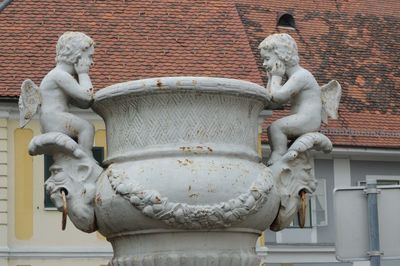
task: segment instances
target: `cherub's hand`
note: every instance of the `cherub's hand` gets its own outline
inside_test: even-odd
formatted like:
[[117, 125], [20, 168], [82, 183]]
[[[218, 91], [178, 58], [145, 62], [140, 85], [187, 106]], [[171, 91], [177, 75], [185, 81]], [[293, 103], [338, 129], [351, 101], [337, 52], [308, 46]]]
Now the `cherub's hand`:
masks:
[[80, 58], [76, 64], [74, 64], [75, 71], [79, 74], [89, 73], [89, 69], [91, 64], [91, 62], [85, 58]]
[[278, 60], [277, 60], [269, 73], [273, 76], [278, 76], [282, 77], [285, 73], [286, 69], [284, 63], [282, 61]]

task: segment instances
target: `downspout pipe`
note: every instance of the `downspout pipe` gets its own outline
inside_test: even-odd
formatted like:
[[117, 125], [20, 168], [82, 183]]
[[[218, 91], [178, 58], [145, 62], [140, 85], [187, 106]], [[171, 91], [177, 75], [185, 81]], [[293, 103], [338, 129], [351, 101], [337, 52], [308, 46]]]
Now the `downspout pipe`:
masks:
[[0, 4], [0, 12], [4, 10], [13, 0], [3, 0]]
[[369, 233], [369, 250], [368, 254], [370, 258], [370, 266], [381, 266], [381, 257], [382, 253], [380, 250], [379, 227], [378, 204], [378, 195], [379, 191], [377, 188], [377, 180], [367, 180], [367, 185], [366, 189], [368, 210], [367, 213], [368, 217]]

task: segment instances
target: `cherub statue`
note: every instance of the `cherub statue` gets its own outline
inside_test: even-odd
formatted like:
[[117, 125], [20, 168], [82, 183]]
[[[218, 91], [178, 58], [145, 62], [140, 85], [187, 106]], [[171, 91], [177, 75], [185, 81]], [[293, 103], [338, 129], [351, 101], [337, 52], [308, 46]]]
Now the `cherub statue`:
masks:
[[56, 65], [44, 78], [41, 83], [39, 88], [29, 79], [24, 81], [21, 88], [21, 94], [19, 102], [20, 114], [20, 126], [24, 127], [38, 111], [39, 113], [40, 122], [43, 133], [54, 132], [59, 132], [77, 140], [84, 152], [91, 156], [94, 136], [94, 128], [92, 124], [68, 112], [70, 103], [71, 104], [80, 108], [89, 108], [93, 101], [93, 93], [91, 80], [88, 74], [90, 66], [93, 62], [92, 57], [94, 53], [94, 42], [90, 37], [80, 32], [66, 32], [60, 37], [56, 46]]
[[[289, 34], [272, 34], [262, 41], [259, 46], [261, 56], [264, 60], [263, 65], [266, 69], [268, 74], [268, 80], [267, 89], [271, 95], [272, 101], [279, 104], [283, 104], [287, 102], [291, 102], [291, 114], [275, 121], [268, 127], [268, 137], [270, 142], [272, 153], [267, 165], [271, 165], [280, 159], [287, 151], [287, 145], [288, 139], [294, 139], [306, 133], [318, 131], [321, 125], [321, 121], [327, 123], [328, 116], [336, 119], [338, 107], [341, 95], [341, 89], [340, 85], [337, 81], [333, 80], [326, 85], [320, 87], [312, 74], [308, 71], [300, 66], [297, 46], [293, 38]], [[283, 85], [282, 79], [286, 74], [287, 80]]]

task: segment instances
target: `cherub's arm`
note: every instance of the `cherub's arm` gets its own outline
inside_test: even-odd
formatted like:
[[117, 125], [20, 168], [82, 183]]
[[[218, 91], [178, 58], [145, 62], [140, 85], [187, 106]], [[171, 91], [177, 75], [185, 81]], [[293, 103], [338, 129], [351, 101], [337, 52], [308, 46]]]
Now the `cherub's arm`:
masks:
[[269, 93], [272, 94], [271, 91], [271, 87], [272, 75], [268, 72], [267, 71], [268, 81], [267, 86], [266, 88]]
[[79, 83], [82, 88], [86, 90], [90, 90], [90, 92], [93, 88], [90, 77], [89, 77], [88, 73], [79, 73], [78, 76]]
[[78, 75], [78, 78], [80, 86], [86, 90], [92, 90], [93, 88], [90, 77], [88, 75], [91, 62], [89, 61], [85, 58], [80, 58], [76, 64], [74, 66], [75, 70]]
[[57, 84], [73, 101], [75, 105], [81, 108], [89, 108], [93, 101], [93, 95], [91, 83], [90, 79], [87, 73], [83, 73], [79, 74], [80, 84], [69, 74], [65, 72], [59, 71], [56, 74], [55, 80]]
[[285, 103], [289, 101], [291, 96], [297, 94], [306, 84], [306, 78], [302, 75], [300, 75], [296, 74], [289, 78], [285, 84], [281, 85], [282, 80], [282, 76], [276, 75], [272, 75], [269, 81], [270, 89], [272, 97], [272, 101], [279, 103]]

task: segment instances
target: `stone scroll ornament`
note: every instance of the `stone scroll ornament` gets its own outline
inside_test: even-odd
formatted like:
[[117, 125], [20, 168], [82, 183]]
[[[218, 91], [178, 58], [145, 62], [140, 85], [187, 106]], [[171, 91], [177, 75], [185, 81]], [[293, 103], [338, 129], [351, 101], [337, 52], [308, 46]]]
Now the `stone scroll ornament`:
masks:
[[[280, 105], [290, 102], [291, 108], [291, 114], [275, 121], [268, 127], [268, 137], [271, 148], [271, 154], [268, 163], [274, 174], [281, 192], [281, 208], [275, 222], [270, 228], [274, 230], [280, 230], [289, 225], [297, 209], [302, 209], [299, 213], [299, 224], [304, 227], [306, 201], [306, 192], [311, 193], [316, 189], [316, 181], [312, 173], [310, 149], [318, 149], [328, 153], [332, 148], [330, 140], [319, 132], [322, 121], [327, 124], [329, 117], [336, 119], [341, 95], [341, 86], [335, 79], [320, 87], [311, 73], [300, 66], [297, 45], [293, 38], [287, 34], [273, 34], [264, 39], [259, 46], [261, 55], [268, 77], [267, 89], [271, 96], [273, 104]], [[288, 149], [288, 140], [292, 140], [292, 144]], [[286, 77], [286, 82], [282, 83], [283, 77]]]
[[77, 116], [69, 113], [69, 105], [73, 105], [79, 108], [89, 108], [93, 102], [92, 84], [88, 74], [94, 51], [94, 42], [90, 37], [80, 32], [66, 32], [60, 37], [56, 46], [56, 65], [43, 79], [39, 87], [31, 80], [27, 79], [22, 83], [19, 101], [20, 117], [20, 127], [25, 127], [38, 112], [41, 128], [43, 134], [35, 137], [30, 144], [29, 149], [30, 155], [47, 154], [52, 155], [55, 162], [50, 168], [51, 176], [46, 182], [46, 189], [58, 209], [64, 213], [63, 224], [63, 229], [65, 229], [66, 216], [68, 207], [68, 215], [76, 227], [86, 232], [91, 232], [96, 230], [93, 202], [95, 192], [95, 182], [100, 174], [102, 169], [93, 158], [91, 150], [93, 146], [94, 132], [93, 125]]
[[[58, 210], [66, 213], [74, 225], [79, 229], [85, 232], [93, 232], [97, 230], [94, 208], [94, 202], [96, 191], [96, 182], [103, 169], [92, 157], [87, 155], [75, 141], [66, 135], [58, 132], [49, 132], [33, 138], [29, 145], [29, 155], [36, 155], [45, 154], [52, 155], [54, 162], [50, 167], [51, 175], [45, 183], [46, 190]], [[64, 230], [65, 228], [65, 219], [64, 221]]]

